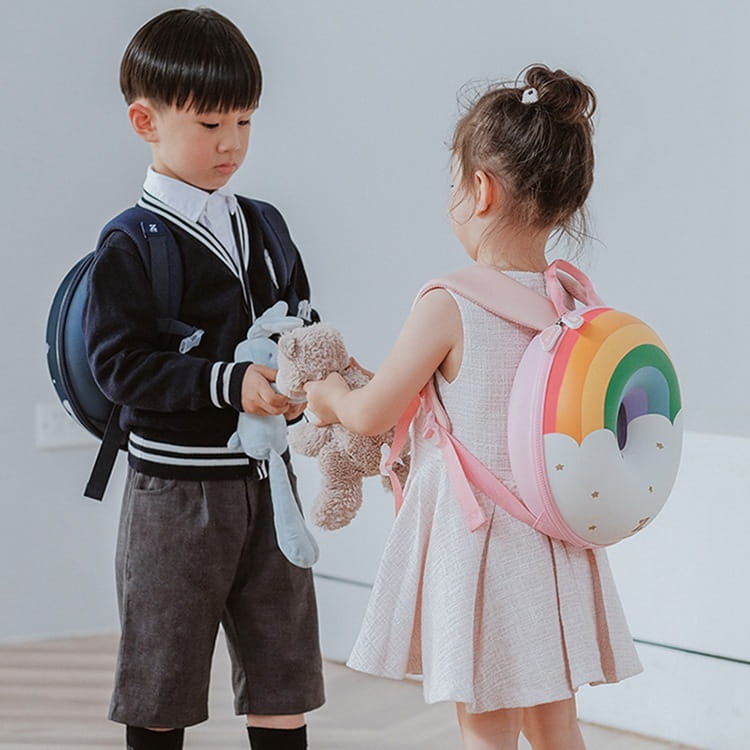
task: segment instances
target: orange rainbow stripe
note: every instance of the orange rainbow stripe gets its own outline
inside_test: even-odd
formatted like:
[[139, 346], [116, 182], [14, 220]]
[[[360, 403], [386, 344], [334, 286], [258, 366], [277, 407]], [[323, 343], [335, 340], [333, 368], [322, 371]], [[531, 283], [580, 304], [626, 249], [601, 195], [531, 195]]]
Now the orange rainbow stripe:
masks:
[[580, 444], [585, 436], [593, 431], [604, 428], [615, 430], [618, 407], [628, 387], [629, 379], [639, 372], [647, 372], [647, 381], [658, 380], [669, 394], [668, 416], [673, 419], [680, 406], [679, 390], [673, 368], [662, 342], [651, 328], [634, 316], [608, 308], [593, 308], [583, 313], [584, 323], [579, 329], [565, 329], [557, 348], [549, 374], [543, 414], [543, 434], [562, 433], [571, 436]]

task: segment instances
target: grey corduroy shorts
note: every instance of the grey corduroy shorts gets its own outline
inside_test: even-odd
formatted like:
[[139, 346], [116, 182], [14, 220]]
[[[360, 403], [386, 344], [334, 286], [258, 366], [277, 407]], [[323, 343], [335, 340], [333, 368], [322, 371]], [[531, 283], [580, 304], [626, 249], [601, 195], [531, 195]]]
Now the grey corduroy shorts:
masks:
[[320, 707], [324, 699], [316, 604], [311, 571], [289, 564], [276, 545], [268, 481], [253, 478], [206, 481], [172, 480], [146, 476], [129, 468], [121, 515], [116, 560], [118, 599], [122, 629], [110, 719], [133, 726], [171, 728], [186, 727], [206, 720], [210, 667], [219, 624], [225, 629], [232, 665], [236, 714], [298, 714]]

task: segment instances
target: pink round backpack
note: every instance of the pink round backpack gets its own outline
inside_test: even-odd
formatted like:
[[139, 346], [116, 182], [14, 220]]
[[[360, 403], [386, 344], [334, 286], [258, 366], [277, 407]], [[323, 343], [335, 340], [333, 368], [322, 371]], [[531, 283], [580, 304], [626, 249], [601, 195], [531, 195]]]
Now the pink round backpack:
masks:
[[673, 486], [679, 464], [683, 432], [680, 389], [674, 366], [661, 340], [650, 327], [637, 318], [604, 305], [587, 277], [570, 263], [557, 260], [545, 270], [546, 298], [495, 269], [473, 265], [426, 284], [417, 298], [436, 288], [446, 288], [503, 318], [538, 332], [526, 349], [515, 375], [508, 408], [508, 441], [512, 470], [519, 494], [514, 494], [457, 440], [431, 380], [398, 423], [391, 450], [384, 446], [381, 471], [392, 479], [398, 509], [402, 502], [401, 488], [391, 469], [408, 435], [409, 426], [418, 409], [423, 410], [426, 437], [434, 438], [443, 454], [452, 487], [471, 531], [487, 520], [472, 488], [480, 490], [509, 514], [549, 536], [585, 548], [605, 547], [637, 532], [650, 523], [663, 506]]

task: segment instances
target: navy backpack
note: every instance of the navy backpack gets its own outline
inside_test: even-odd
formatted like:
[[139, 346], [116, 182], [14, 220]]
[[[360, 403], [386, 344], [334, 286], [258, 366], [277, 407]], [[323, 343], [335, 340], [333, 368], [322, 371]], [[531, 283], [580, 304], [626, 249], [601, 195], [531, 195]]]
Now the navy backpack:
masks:
[[[56, 291], [48, 317], [46, 330], [47, 360], [50, 375], [57, 394], [67, 412], [93, 435], [102, 440], [84, 495], [93, 499], [102, 499], [118, 450], [126, 446], [127, 439], [119, 425], [120, 408], [107, 399], [94, 380], [87, 357], [83, 332], [83, 321], [89, 274], [96, 255], [96, 249], [77, 262], [64, 278]], [[113, 219], [102, 229], [97, 245], [98, 249], [112, 231], [123, 231], [136, 245], [149, 275], [159, 315], [159, 332], [199, 337], [199, 331], [177, 320], [182, 296], [182, 259], [175, 239], [163, 220], [148, 210], [135, 206], [126, 210]]]

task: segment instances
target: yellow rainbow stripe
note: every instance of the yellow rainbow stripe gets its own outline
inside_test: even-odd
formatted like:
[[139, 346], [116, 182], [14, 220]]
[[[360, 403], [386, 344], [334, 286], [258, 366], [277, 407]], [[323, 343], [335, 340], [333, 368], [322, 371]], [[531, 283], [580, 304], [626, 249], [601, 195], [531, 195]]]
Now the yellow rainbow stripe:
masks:
[[568, 330], [564, 336], [572, 338], [570, 342], [562, 342], [561, 350], [562, 358], [557, 364], [558, 376], [551, 372], [550, 383], [553, 387], [548, 396], [545, 411], [545, 433], [554, 432], [568, 434], [580, 443], [589, 432], [604, 427], [604, 406], [608, 387], [617, 366], [627, 353], [638, 345], [651, 344], [663, 350], [663, 344], [650, 327], [635, 317], [619, 311], [610, 309], [596, 315], [586, 322], [580, 330]]

